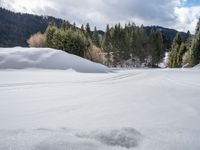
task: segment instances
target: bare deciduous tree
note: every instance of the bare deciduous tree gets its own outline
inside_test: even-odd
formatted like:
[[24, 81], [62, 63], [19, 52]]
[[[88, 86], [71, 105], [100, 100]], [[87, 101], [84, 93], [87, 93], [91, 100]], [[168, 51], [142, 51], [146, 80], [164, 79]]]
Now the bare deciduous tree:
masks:
[[45, 39], [46, 41], [45, 35], [44, 35], [39, 32], [35, 34], [30, 37], [27, 41], [27, 42], [29, 45], [29, 47], [44, 47], [45, 45]]

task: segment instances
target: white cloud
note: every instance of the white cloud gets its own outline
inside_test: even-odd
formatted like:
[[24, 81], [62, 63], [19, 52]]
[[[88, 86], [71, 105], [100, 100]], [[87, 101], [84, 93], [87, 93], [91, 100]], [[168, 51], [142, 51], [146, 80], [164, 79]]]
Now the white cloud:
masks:
[[194, 33], [196, 25], [200, 16], [200, 6], [194, 6], [192, 7], [176, 7], [175, 9], [175, 13], [177, 17], [176, 19], [176, 23], [174, 27], [179, 30], [181, 31], [185, 31], [189, 30], [193, 33]]
[[90, 22], [94, 26], [95, 24], [99, 28], [103, 29], [107, 23], [112, 24], [120, 22], [125, 23], [123, 22], [133, 21], [137, 24], [152, 25], [158, 25], [168, 27], [172, 27], [181, 30], [185, 31], [190, 30], [194, 30], [198, 17], [200, 10], [198, 6], [192, 7], [187, 7], [183, 6], [187, 0], [132, 0], [70, 0], [16, 0], [4, 0], [4, 4], [5, 2], [9, 8], [17, 11], [26, 12], [45, 15], [51, 15], [57, 17], [63, 18], [72, 21], [70, 22], [75, 22], [79, 25], [83, 23]]

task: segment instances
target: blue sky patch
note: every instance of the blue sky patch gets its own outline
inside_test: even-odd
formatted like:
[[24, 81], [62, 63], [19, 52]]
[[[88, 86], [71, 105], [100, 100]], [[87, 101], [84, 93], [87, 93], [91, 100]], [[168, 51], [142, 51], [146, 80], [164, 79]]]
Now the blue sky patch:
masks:
[[200, 5], [200, 0], [186, 0], [186, 1], [182, 3], [182, 6], [188, 7]]

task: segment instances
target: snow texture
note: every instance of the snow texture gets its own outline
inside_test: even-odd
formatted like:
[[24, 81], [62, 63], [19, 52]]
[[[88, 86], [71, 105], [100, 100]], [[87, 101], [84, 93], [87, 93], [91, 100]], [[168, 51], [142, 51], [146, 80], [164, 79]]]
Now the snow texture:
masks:
[[108, 145], [114, 146], [118, 146], [127, 148], [136, 147], [141, 139], [142, 137], [142, 136], [139, 132], [132, 128], [124, 128], [119, 130], [103, 131], [95, 131], [91, 133], [87, 134], [80, 134], [77, 136], [84, 138], [94, 139], [101, 142], [102, 143]]
[[0, 48], [0, 69], [21, 69], [30, 68], [51, 69], [61, 69], [63, 70], [70, 69], [74, 70], [78, 72], [93, 73], [104, 73], [109, 72], [108, 68], [100, 64], [94, 63], [87, 60], [74, 55], [69, 54], [65, 52], [58, 50], [46, 48], [25, 48], [18, 47], [14, 48]]

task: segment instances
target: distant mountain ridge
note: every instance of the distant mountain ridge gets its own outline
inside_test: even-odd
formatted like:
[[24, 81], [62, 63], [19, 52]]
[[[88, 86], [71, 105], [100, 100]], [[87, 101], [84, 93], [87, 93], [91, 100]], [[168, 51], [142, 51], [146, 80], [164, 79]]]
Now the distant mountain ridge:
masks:
[[31, 35], [36, 33], [39, 32], [44, 32], [49, 24], [49, 23], [53, 22], [57, 25], [59, 26], [60, 25], [65, 21], [63, 20], [52, 17], [46, 16], [48, 17], [33, 15], [29, 14], [15, 13], [10, 11], [3, 8], [0, 8], [0, 47], [8, 47], [21, 46], [26, 47], [28, 46], [27, 41], [27, 40]]
[[[54, 22], [57, 26], [61, 26], [63, 24], [64, 20], [49, 16], [43, 17], [45, 16], [31, 15], [32, 14], [15, 13], [11, 11], [7, 10], [3, 8], [0, 8], [0, 47], [9, 47], [20, 46], [27, 47], [27, 45], [28, 47], [27, 40], [31, 35], [36, 33], [39, 32], [44, 32], [49, 24], [49, 23]], [[169, 49], [174, 38], [177, 32], [176, 30], [172, 29], [170, 29], [158, 26], [147, 26], [145, 27], [144, 28], [146, 33], [149, 34], [152, 28], [153, 29], [158, 29], [162, 32], [164, 41], [165, 49]], [[188, 35], [182, 31], [181, 34], [182, 38], [184, 38]], [[98, 30], [99, 35], [103, 35], [105, 31]]]
[[[147, 34], [151, 34], [150, 33], [152, 29], [156, 30], [156, 29], [161, 31], [161, 32], [163, 36], [163, 38], [165, 49], [169, 49], [170, 48], [174, 38], [176, 35], [178, 31], [174, 29], [165, 28], [160, 26], [148, 26], [144, 27], [144, 28]], [[183, 32], [179, 32], [183, 40], [184, 42], [188, 36], [187, 33]]]

